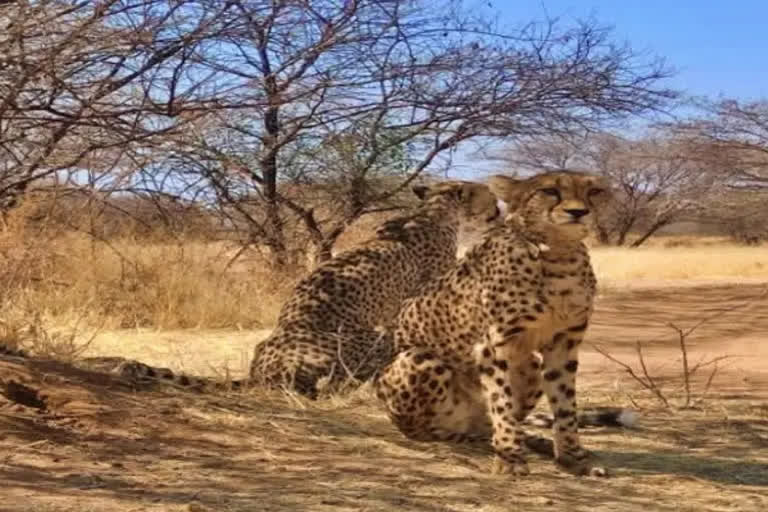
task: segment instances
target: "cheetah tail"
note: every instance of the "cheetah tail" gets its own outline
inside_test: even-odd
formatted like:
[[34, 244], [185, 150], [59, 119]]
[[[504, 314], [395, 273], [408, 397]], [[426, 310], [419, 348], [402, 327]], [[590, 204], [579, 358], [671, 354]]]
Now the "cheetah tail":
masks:
[[[595, 426], [631, 427], [635, 426], [638, 418], [638, 412], [629, 409], [618, 407], [595, 407], [580, 411], [578, 417], [580, 427]], [[545, 413], [532, 413], [525, 421], [526, 424], [546, 428], [551, 428], [553, 424], [553, 417]]]

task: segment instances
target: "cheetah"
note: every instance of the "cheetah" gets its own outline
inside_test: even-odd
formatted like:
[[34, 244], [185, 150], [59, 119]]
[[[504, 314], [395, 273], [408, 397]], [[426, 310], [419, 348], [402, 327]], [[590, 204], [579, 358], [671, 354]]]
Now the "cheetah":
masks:
[[157, 368], [140, 362], [117, 357], [89, 358], [80, 362], [90, 369], [119, 374], [137, 384], [161, 382], [196, 391], [240, 389], [253, 385], [291, 390], [312, 398], [318, 397], [318, 384], [324, 380], [329, 391], [343, 383], [368, 381], [393, 358], [391, 326], [404, 299], [415, 294], [424, 284], [448, 271], [455, 262], [459, 242], [466, 243], [503, 220], [497, 199], [485, 184], [462, 181], [445, 181], [429, 185], [418, 185], [411, 188], [421, 202], [414, 210], [384, 222], [370, 239], [353, 249], [340, 253], [320, 266], [298, 283], [280, 312], [276, 327], [268, 338], [256, 347], [251, 365], [249, 378], [222, 383], [207, 378], [178, 374], [166, 368]]
[[279, 314], [277, 326], [268, 339], [256, 347], [250, 371], [250, 381], [272, 387], [285, 387], [310, 397], [317, 397], [319, 379], [324, 378], [331, 389], [352, 377], [359, 381], [369, 380], [392, 359], [391, 326], [404, 300], [416, 294], [423, 285], [448, 271], [456, 261], [459, 232], [467, 239], [502, 221], [497, 199], [484, 184], [450, 180], [429, 186], [414, 186], [413, 191], [423, 203], [415, 211], [388, 221], [378, 228], [373, 238], [359, 247], [339, 254], [316, 269], [299, 283]]
[[[578, 366], [578, 350], [588, 327], [596, 291], [596, 281], [584, 241], [595, 212], [611, 194], [607, 184], [601, 177], [585, 172], [546, 172], [523, 180], [499, 175], [489, 178], [490, 189], [510, 208], [503, 224], [490, 229], [484, 240], [468, 251], [449, 272], [426, 286], [419, 295], [406, 300], [399, 314], [393, 337], [397, 356], [375, 379], [375, 389], [391, 421], [408, 438], [423, 441], [489, 440], [494, 450], [494, 472], [521, 475], [530, 473], [522, 451], [528, 436], [521, 426], [544, 393], [552, 410], [553, 452], [557, 466], [578, 474], [604, 475], [604, 469], [591, 465], [589, 454], [579, 443], [578, 428], [581, 419], [576, 413], [575, 379]], [[604, 423], [631, 424], [631, 411], [603, 410]]]

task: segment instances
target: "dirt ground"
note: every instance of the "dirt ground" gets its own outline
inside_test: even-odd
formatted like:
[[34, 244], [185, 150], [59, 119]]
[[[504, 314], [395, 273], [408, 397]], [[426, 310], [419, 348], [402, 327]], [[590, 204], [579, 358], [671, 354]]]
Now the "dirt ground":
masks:
[[[113, 377], [78, 370], [50, 361], [0, 360], [0, 379], [26, 385], [16, 390], [27, 406], [0, 398], [0, 511], [385, 511], [389, 510], [440, 511], [562, 510], [577, 511], [768, 511], [768, 299], [761, 284], [708, 283], [698, 286], [646, 286], [637, 284], [611, 288], [602, 295], [587, 339], [639, 371], [634, 344], [642, 340], [649, 372], [673, 404], [681, 404], [677, 334], [668, 324], [687, 329], [708, 318], [688, 337], [690, 365], [726, 354], [706, 396], [690, 411], [663, 407], [616, 365], [586, 345], [580, 372], [581, 404], [623, 404], [643, 409], [636, 429], [584, 429], [583, 440], [611, 472], [609, 479], [581, 478], [557, 472], [549, 459], [530, 455], [532, 474], [523, 480], [489, 474], [491, 454], [487, 447], [409, 442], [390, 426], [366, 387], [351, 394], [312, 403], [282, 394], [259, 391], [206, 396], [165, 389], [137, 393]], [[89, 354], [121, 355], [190, 372], [239, 375], [245, 370], [253, 346], [266, 332], [146, 332], [134, 331], [102, 333], [89, 348]], [[695, 394], [703, 391], [714, 365], [702, 367], [691, 384]]]

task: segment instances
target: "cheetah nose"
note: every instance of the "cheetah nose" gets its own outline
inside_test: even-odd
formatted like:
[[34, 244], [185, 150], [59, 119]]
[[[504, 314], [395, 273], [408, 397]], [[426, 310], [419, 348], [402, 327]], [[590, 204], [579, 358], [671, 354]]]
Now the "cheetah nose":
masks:
[[566, 212], [576, 219], [578, 219], [588, 214], [590, 210], [586, 209], [565, 209], [564, 211]]

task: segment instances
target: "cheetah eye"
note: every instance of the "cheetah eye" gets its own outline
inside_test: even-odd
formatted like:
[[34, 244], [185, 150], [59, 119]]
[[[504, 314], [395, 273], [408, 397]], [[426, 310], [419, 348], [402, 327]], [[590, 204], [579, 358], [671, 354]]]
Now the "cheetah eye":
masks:
[[543, 188], [539, 190], [540, 192], [551, 196], [558, 197], [559, 197], [560, 194], [558, 189], [556, 188]]

